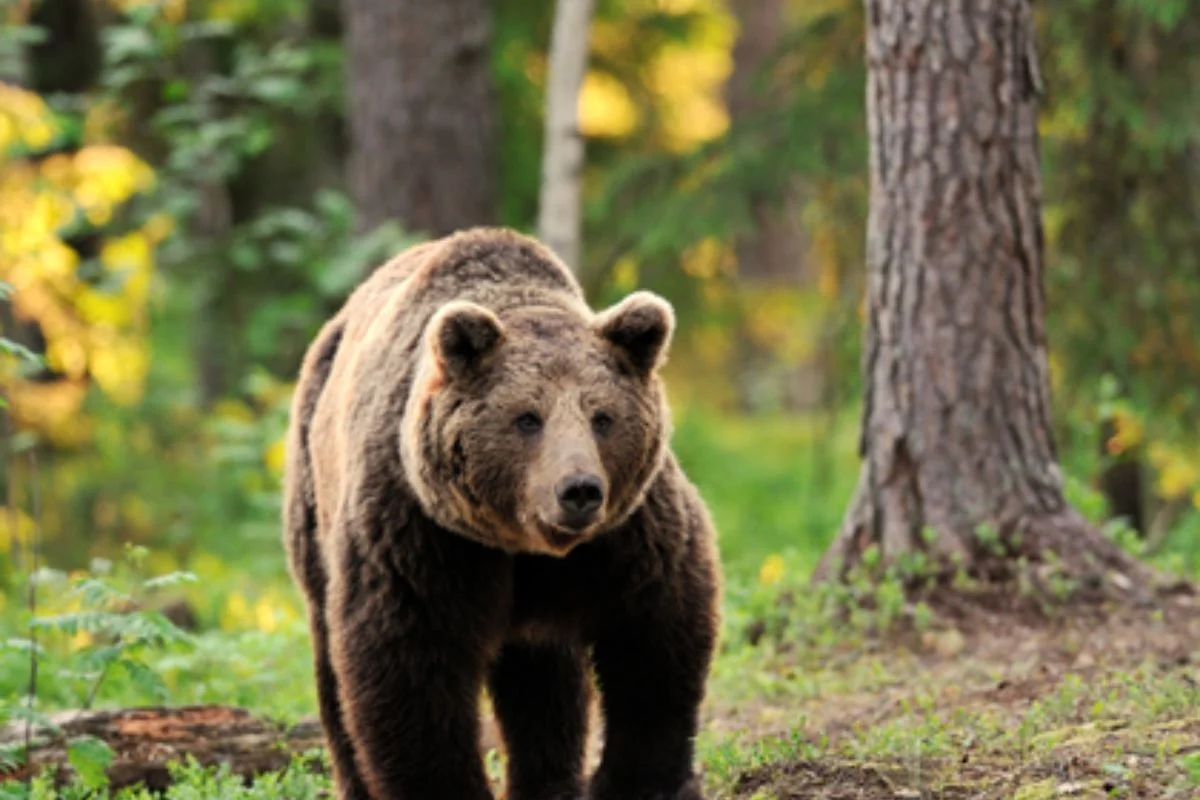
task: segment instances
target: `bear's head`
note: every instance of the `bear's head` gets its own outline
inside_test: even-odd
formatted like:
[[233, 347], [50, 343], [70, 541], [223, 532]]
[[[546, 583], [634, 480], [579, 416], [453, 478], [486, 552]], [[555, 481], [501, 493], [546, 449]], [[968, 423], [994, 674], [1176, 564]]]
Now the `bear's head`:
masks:
[[671, 305], [654, 294], [640, 290], [602, 313], [547, 306], [526, 307], [506, 314], [504, 320], [480, 305], [454, 300], [440, 308], [426, 328], [418, 372], [406, 411], [401, 446], [406, 477], [425, 511], [437, 524], [478, 541], [510, 552], [561, 555], [627, 519], [637, 509], [662, 463], [671, 424], [658, 371], [666, 356], [675, 323]]

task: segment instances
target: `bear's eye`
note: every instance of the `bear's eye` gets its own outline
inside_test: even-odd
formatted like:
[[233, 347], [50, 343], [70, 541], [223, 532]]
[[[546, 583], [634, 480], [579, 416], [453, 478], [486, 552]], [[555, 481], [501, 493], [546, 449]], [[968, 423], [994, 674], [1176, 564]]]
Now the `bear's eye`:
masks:
[[605, 412], [598, 412], [592, 416], [591, 424], [594, 432], [598, 435], [602, 436], [608, 433], [612, 426], [614, 421], [611, 415]]
[[528, 435], [533, 435], [538, 433], [542, 430], [543, 422], [539, 415], [533, 412], [527, 412], [518, 416], [515, 421], [516, 428], [523, 434]]

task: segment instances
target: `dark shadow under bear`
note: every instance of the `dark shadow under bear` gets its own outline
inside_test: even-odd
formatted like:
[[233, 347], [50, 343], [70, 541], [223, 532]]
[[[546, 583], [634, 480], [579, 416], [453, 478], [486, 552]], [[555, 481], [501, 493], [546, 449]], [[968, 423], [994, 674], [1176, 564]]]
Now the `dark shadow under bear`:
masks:
[[[377, 270], [322, 329], [307, 353], [295, 395], [287, 452], [284, 522], [290, 568], [307, 596], [320, 707], [340, 798], [358, 800], [491, 799], [479, 752], [481, 689], [490, 692], [508, 754], [509, 799], [694, 800], [703, 796], [693, 769], [693, 741], [718, 628], [719, 573], [713, 527], [703, 503], [668, 449], [669, 419], [659, 373], [675, 322], [666, 301], [641, 291], [598, 315], [590, 310], [570, 272], [541, 244], [508, 230], [476, 229], [412, 248]], [[592, 673], [598, 684], [606, 738], [600, 766], [589, 782], [583, 772]]]

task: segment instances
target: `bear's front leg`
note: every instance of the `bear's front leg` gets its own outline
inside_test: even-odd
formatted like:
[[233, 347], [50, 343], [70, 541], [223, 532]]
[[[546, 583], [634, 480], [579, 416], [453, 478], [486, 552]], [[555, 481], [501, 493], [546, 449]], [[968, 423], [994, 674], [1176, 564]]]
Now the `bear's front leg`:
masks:
[[332, 659], [345, 721], [362, 777], [373, 800], [493, 800], [479, 752], [479, 702], [488, 659], [489, 642], [494, 642], [503, 608], [503, 576], [497, 573], [495, 556], [439, 530], [446, 542], [425, 541], [414, 551], [419, 536], [402, 533], [407, 550], [397, 554], [384, 544], [347, 546], [343, 562], [330, 586], [329, 625]]
[[594, 662], [605, 716], [605, 744], [601, 764], [590, 784], [589, 800], [704, 800], [700, 782], [693, 770], [694, 744], [709, 666], [716, 641], [715, 579], [706, 564], [693, 565], [679, 585], [651, 590], [651, 596], [605, 624], [594, 645]]
[[583, 793], [583, 778], [590, 691], [583, 649], [574, 642], [533, 642], [517, 640], [508, 642], [491, 668], [489, 687], [507, 750], [507, 800], [579, 800]]

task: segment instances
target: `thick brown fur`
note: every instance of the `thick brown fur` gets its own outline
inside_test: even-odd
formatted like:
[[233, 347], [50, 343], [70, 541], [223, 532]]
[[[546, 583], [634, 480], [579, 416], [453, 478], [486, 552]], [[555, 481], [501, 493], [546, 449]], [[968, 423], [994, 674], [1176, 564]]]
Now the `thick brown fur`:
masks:
[[[718, 626], [719, 572], [713, 527], [703, 503], [668, 449], [669, 419], [659, 372], [675, 322], [666, 302], [642, 291], [598, 315], [589, 309], [572, 274], [540, 243], [505, 229], [475, 229], [411, 248], [373, 273], [319, 333], [306, 355], [294, 399], [285, 478], [285, 539], [292, 575], [307, 595], [317, 686], [339, 799], [348, 800], [488, 800], [491, 796], [480, 759], [478, 701], [483, 688], [490, 693], [507, 746], [509, 800], [697, 800], [703, 796], [693, 769], [693, 742]], [[593, 671], [604, 715], [605, 745], [599, 769], [586, 781], [584, 751]]]

